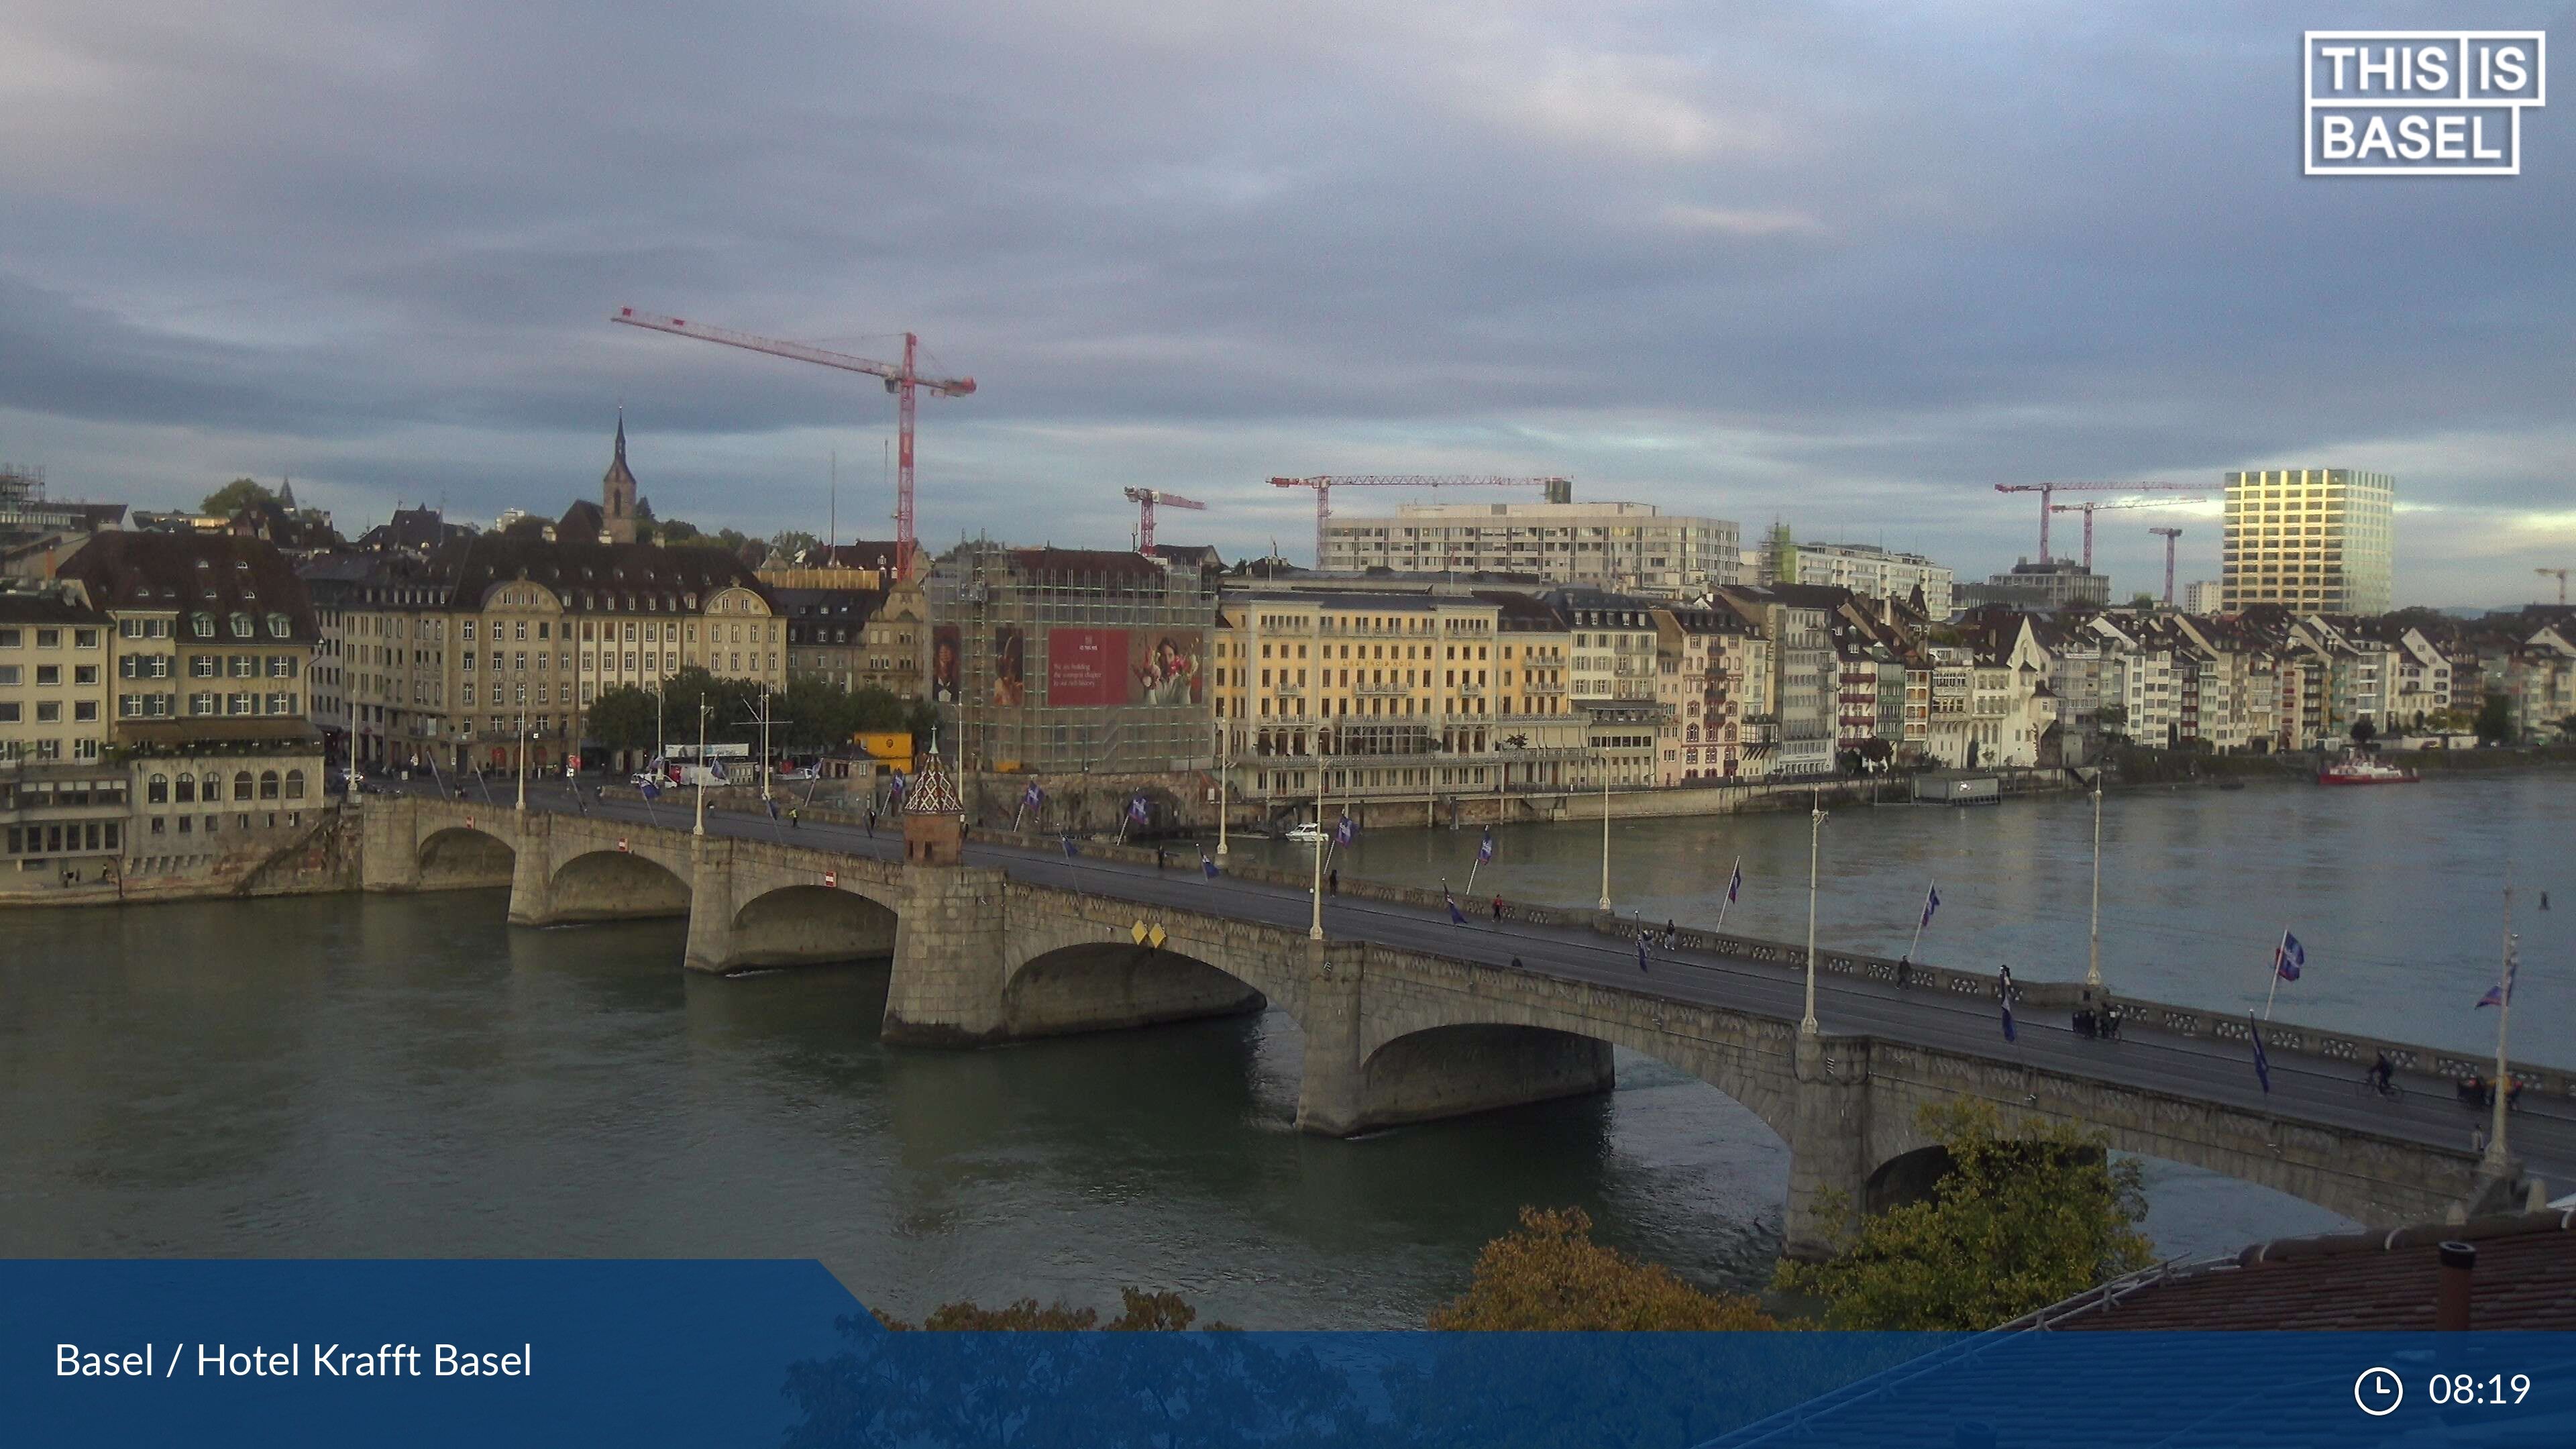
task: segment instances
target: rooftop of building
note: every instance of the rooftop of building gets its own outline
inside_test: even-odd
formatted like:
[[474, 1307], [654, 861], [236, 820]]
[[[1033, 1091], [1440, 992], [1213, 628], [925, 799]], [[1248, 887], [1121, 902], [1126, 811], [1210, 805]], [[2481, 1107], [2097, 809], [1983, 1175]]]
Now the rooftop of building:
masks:
[[81, 580], [93, 602], [112, 612], [141, 611], [286, 616], [292, 640], [308, 643], [318, 639], [318, 629], [305, 586], [283, 554], [264, 540], [230, 534], [143, 532], [106, 532], [93, 536], [60, 566], [59, 576]]
[[546, 539], [541, 530], [524, 532], [516, 528], [449, 542], [432, 556], [424, 572], [448, 587], [450, 607], [477, 608], [491, 588], [521, 578], [544, 585], [582, 612], [686, 612], [702, 607], [705, 597], [727, 588], [746, 588], [777, 610], [775, 595], [729, 549], [688, 545], [665, 547], [641, 543], [599, 543], [595, 537]]
[[22, 625], [73, 624], [103, 624], [110, 616], [86, 602], [78, 585], [56, 585], [33, 589], [15, 586], [19, 581], [11, 580], [11, 586], [0, 587], [0, 624]]

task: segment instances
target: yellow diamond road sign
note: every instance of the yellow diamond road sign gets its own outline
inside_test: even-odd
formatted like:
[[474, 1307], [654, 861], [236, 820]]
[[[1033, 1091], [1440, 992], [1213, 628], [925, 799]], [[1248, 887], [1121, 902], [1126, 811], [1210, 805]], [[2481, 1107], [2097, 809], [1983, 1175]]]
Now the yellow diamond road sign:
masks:
[[1138, 944], [1144, 944], [1148, 934], [1148, 929], [1145, 923], [1140, 919], [1135, 922], [1131, 928], [1131, 937]]
[[1149, 938], [1151, 944], [1155, 949], [1160, 949], [1168, 938], [1164, 929], [1158, 924], [1151, 930]]

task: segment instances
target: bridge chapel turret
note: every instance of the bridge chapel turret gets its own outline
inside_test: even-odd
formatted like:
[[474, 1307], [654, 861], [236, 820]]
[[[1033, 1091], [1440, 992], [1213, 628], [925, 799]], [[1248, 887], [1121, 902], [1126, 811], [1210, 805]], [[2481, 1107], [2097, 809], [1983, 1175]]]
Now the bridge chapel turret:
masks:
[[908, 864], [940, 866], [962, 865], [963, 807], [937, 753], [929, 754], [915, 776], [904, 803], [905, 858]]
[[633, 543], [637, 537], [635, 512], [637, 483], [628, 466], [621, 408], [618, 419], [611, 463], [603, 479], [600, 509], [604, 529], [613, 543]]

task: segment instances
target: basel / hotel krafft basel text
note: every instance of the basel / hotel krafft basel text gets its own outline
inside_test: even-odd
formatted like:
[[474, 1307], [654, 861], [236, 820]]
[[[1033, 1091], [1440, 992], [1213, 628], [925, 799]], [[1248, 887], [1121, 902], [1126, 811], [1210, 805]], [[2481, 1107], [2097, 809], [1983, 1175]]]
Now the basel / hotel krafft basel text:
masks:
[[2521, 110], [2545, 104], [2545, 36], [2537, 31], [2311, 31], [2304, 33], [2304, 172], [2309, 175], [2518, 175], [2521, 167]]

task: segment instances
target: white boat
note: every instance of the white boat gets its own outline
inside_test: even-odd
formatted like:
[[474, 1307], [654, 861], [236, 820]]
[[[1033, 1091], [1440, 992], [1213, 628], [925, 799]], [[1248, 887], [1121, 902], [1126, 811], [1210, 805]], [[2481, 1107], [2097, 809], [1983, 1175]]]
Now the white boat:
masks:
[[2415, 771], [2387, 763], [2354, 749], [2340, 759], [2324, 765], [2317, 774], [2317, 783], [2321, 785], [2361, 785], [2415, 783], [2420, 778]]
[[1290, 842], [1311, 843], [1323, 840], [1325, 832], [1319, 825], [1312, 823], [1300, 823], [1289, 828], [1282, 837]]

